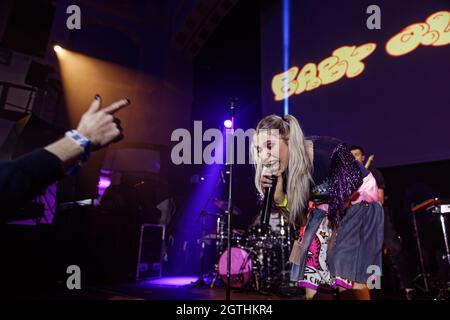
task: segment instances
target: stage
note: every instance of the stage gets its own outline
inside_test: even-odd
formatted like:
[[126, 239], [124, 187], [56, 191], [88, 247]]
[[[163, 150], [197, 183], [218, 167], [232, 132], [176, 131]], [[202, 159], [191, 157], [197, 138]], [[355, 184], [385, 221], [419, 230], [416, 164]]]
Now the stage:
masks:
[[[175, 300], [179, 301], [198, 300], [225, 301], [226, 291], [224, 286], [212, 288], [206, 287], [190, 287], [197, 277], [163, 277], [119, 284], [100, 285], [83, 287], [82, 290], [75, 290], [71, 291], [62, 286], [56, 286], [36, 293], [28, 289], [22, 290], [15, 288], [13, 294], [5, 289], [2, 293], [6, 298], [14, 300], [22, 298], [32, 300], [59, 300], [63, 301], [70, 300], [90, 301], [107, 300], [139, 301], [160, 300]], [[282, 293], [266, 292], [265, 291], [259, 292], [249, 289], [244, 290], [235, 288], [231, 290], [231, 301], [293, 301], [305, 300], [304, 293], [301, 289], [290, 288], [289, 292]], [[399, 292], [395, 293], [384, 290], [376, 290], [371, 292], [371, 296], [372, 300], [382, 301], [393, 300], [399, 301], [405, 299]], [[321, 294], [318, 300], [323, 300], [330, 301], [339, 299], [336, 295], [328, 294]], [[420, 296], [418, 300], [433, 300], [433, 296]]]
[[[345, 300], [355, 300], [448, 300], [450, 296], [450, 157], [448, 122], [450, 111], [450, 11], [449, 0], [380, 0], [375, 4], [368, 0], [339, 1], [335, 0], [139, 0], [133, 1], [1, 0], [0, 9], [0, 295], [10, 299], [57, 300], [210, 301], [262, 301]], [[201, 274], [207, 283], [195, 283]], [[223, 285], [228, 273], [231, 286]]]

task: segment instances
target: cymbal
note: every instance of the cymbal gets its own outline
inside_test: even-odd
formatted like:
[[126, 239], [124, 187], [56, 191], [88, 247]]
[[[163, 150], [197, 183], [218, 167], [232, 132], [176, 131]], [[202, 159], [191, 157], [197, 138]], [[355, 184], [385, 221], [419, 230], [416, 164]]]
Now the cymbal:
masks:
[[[221, 210], [226, 211], [228, 210], [228, 202], [224, 200], [216, 198], [213, 201], [216, 207]], [[234, 206], [233, 205], [231, 212], [234, 215], [239, 215], [242, 213], [241, 211], [238, 207]]]
[[[288, 212], [287, 212], [283, 210], [277, 210], [271, 212], [271, 216], [278, 214], [280, 218], [282, 215], [285, 220], [285, 223], [288, 224], [289, 222], [289, 216]], [[252, 221], [252, 225], [256, 225], [261, 223], [260, 222], [261, 214], [260, 213], [256, 215], [255, 215]]]
[[206, 216], [221, 217], [223, 216], [223, 214], [218, 212], [206, 212], [205, 214]]
[[218, 238], [216, 233], [210, 233], [212, 234], [205, 235], [205, 240], [216, 240]]
[[245, 235], [246, 231], [242, 229], [232, 229], [232, 233], [237, 235], [241, 235], [241, 236]]

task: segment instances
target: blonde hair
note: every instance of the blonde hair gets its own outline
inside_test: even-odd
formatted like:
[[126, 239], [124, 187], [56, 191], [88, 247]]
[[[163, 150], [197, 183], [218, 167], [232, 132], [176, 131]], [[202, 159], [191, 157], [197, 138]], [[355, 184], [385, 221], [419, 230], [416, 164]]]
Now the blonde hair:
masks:
[[[287, 178], [286, 185], [286, 192], [288, 200], [289, 219], [292, 224], [299, 223], [303, 226], [306, 222], [305, 211], [310, 192], [310, 184], [312, 181], [312, 164], [306, 150], [304, 134], [296, 118], [291, 115], [287, 115], [282, 118], [276, 115], [269, 115], [260, 120], [256, 128], [256, 135], [261, 130], [269, 130], [273, 129], [278, 130], [281, 139], [283, 139], [288, 143], [289, 157], [288, 166], [284, 174]], [[253, 141], [252, 150], [254, 155], [255, 171], [255, 184], [258, 191], [262, 195], [261, 179], [263, 167], [262, 162], [257, 152], [255, 143]]]

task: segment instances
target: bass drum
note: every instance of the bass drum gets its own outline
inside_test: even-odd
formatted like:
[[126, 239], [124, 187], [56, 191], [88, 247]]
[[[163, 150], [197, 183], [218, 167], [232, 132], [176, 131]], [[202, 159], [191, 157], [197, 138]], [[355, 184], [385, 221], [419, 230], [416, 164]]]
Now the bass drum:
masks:
[[[245, 286], [251, 279], [252, 275], [252, 270], [253, 264], [249, 253], [245, 250], [241, 248], [233, 247], [231, 249], [231, 264], [230, 271], [231, 277], [230, 281], [233, 288], [241, 288]], [[221, 256], [219, 260], [219, 274], [224, 282], [226, 283], [227, 279], [227, 250]]]

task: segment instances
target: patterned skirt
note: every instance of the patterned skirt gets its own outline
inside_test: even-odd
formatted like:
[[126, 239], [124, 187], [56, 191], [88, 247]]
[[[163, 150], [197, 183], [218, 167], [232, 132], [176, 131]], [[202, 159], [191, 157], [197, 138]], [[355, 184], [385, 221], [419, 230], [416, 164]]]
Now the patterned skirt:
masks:
[[324, 289], [331, 288], [343, 287], [350, 290], [353, 286], [353, 282], [339, 277], [331, 275], [327, 262], [327, 255], [328, 243], [332, 235], [332, 230], [329, 226], [328, 220], [325, 216], [322, 220], [314, 236], [307, 252], [305, 267], [303, 278], [298, 281], [298, 285], [315, 290], [316, 290], [320, 287]]
[[325, 211], [317, 208], [313, 210], [306, 225], [304, 234], [300, 241], [295, 241], [291, 254], [290, 260], [292, 264], [291, 271], [291, 281], [296, 282], [300, 285], [316, 290], [318, 287], [331, 288], [341, 287], [346, 288], [352, 288], [354, 282], [366, 283], [372, 274], [370, 270], [374, 266], [381, 270], [381, 261], [383, 237], [384, 217], [383, 208], [379, 202], [362, 202], [349, 207], [337, 230], [333, 232], [329, 226]]

